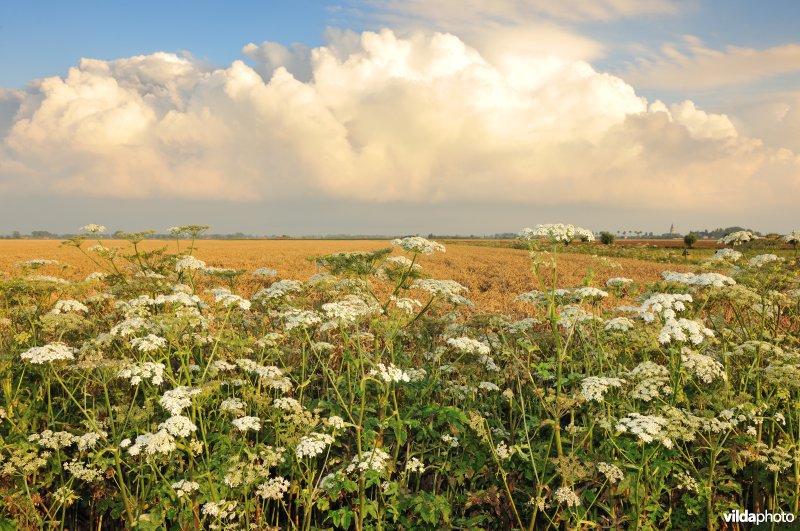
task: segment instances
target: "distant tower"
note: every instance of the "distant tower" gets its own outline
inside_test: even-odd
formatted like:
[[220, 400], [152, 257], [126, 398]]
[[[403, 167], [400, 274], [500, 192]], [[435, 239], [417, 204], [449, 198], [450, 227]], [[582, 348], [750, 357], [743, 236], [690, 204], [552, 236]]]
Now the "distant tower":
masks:
[[677, 234], [677, 231], [675, 229], [674, 224], [671, 224], [670, 230], [669, 233], [672, 234]]

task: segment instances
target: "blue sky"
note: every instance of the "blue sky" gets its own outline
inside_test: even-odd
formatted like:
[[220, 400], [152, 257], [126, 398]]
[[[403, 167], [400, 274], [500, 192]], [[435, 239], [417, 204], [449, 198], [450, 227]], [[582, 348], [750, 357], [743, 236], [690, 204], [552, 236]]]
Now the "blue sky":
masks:
[[[391, 230], [488, 232], [516, 230], [529, 209], [549, 216], [526, 223], [563, 221], [592, 212], [582, 225], [659, 230], [679, 217], [696, 227], [730, 223], [777, 230], [795, 229], [794, 205], [785, 199], [800, 189], [800, 3], [788, 0], [759, 4], [742, 0], [493, 0], [376, 0], [322, 1], [20, 2], [0, 1], [0, 210], [0, 232], [41, 227], [42, 221], [20, 219], [32, 204], [61, 201], [80, 213], [107, 214], [106, 202], [116, 201], [119, 221], [134, 222], [142, 206], [170, 203], [175, 212], [191, 212], [197, 202], [217, 201], [208, 223], [227, 230], [292, 232], [284, 217], [237, 217], [237, 212], [262, 207], [265, 212], [303, 211], [296, 233], [369, 232], [370, 226]], [[382, 209], [394, 217], [413, 214], [420, 224], [362, 221]], [[43, 220], [55, 229], [75, 223], [52, 218]], [[485, 199], [482, 217], [470, 214]], [[424, 214], [440, 207], [447, 215]], [[110, 225], [115, 220], [87, 220]]]

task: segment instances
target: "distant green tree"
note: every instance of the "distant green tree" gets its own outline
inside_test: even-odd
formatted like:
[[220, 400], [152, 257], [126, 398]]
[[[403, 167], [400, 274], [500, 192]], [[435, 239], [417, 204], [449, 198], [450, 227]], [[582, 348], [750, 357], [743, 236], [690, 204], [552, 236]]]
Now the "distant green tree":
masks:
[[605, 231], [600, 233], [600, 240], [602, 244], [607, 245], [612, 245], [614, 242], [616, 238], [614, 234]]
[[697, 236], [691, 233], [685, 235], [683, 240], [686, 245], [688, 248], [692, 248], [693, 246], [697, 241]]

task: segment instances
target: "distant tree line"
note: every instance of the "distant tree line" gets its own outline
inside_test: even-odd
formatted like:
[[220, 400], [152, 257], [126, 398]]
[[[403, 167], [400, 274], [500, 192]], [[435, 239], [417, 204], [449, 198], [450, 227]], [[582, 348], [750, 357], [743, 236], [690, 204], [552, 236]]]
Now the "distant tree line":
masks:
[[[238, 232], [223, 234], [200, 234], [198, 239], [231, 240], [268, 239], [320, 239], [343, 240], [377, 240], [390, 239], [400, 236], [408, 236], [413, 234], [392, 235], [384, 234], [380, 235], [372, 234], [335, 234], [298, 236], [280, 235], [254, 235]], [[655, 239], [674, 239], [683, 238], [682, 234], [665, 233], [661, 234], [636, 230], [618, 230], [613, 233], [605, 232], [607, 234], [613, 234], [616, 238]], [[427, 238], [432, 239], [517, 239], [517, 233], [511, 232], [484, 234], [483, 235], [443, 234], [428, 233]], [[59, 234], [44, 230], [35, 230], [28, 234], [22, 234], [16, 230], [8, 235], [0, 235], [0, 239], [67, 239], [76, 235], [73, 233], [67, 233]], [[756, 231], [738, 226], [733, 227], [698, 230], [693, 230], [686, 233], [695, 235], [699, 239], [718, 239], [732, 232], [744, 230], [749, 230], [755, 234], [762, 235]], [[173, 235], [166, 233], [152, 234], [148, 239], [163, 240], [175, 239]], [[91, 239], [115, 238], [121, 231], [111, 233], [100, 235], [90, 235]]]

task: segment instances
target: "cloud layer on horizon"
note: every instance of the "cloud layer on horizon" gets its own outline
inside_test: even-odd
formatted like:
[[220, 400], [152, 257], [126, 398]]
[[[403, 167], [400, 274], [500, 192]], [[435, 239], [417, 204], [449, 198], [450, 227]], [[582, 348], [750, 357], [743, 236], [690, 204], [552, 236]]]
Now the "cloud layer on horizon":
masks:
[[241, 61], [216, 69], [184, 57], [163, 53], [107, 61], [84, 59], [63, 78], [53, 77], [35, 81], [26, 91], [0, 91], [0, 192], [7, 194], [56, 194], [105, 197], [208, 199], [251, 201], [309, 197], [368, 202], [403, 201], [426, 203], [485, 200], [535, 204], [592, 203], [630, 207], [734, 209], [758, 202], [787, 207], [800, 190], [800, 157], [790, 149], [766, 146], [760, 139], [744, 136], [726, 115], [704, 112], [689, 101], [677, 103], [648, 102], [620, 77], [596, 71], [585, 61], [525, 49], [491, 53], [473, 48], [451, 33], [414, 32], [403, 36], [384, 30], [359, 34], [347, 31], [330, 32], [327, 45], [312, 49], [299, 45], [288, 48], [275, 43], [249, 44], [242, 50], [253, 66]]

